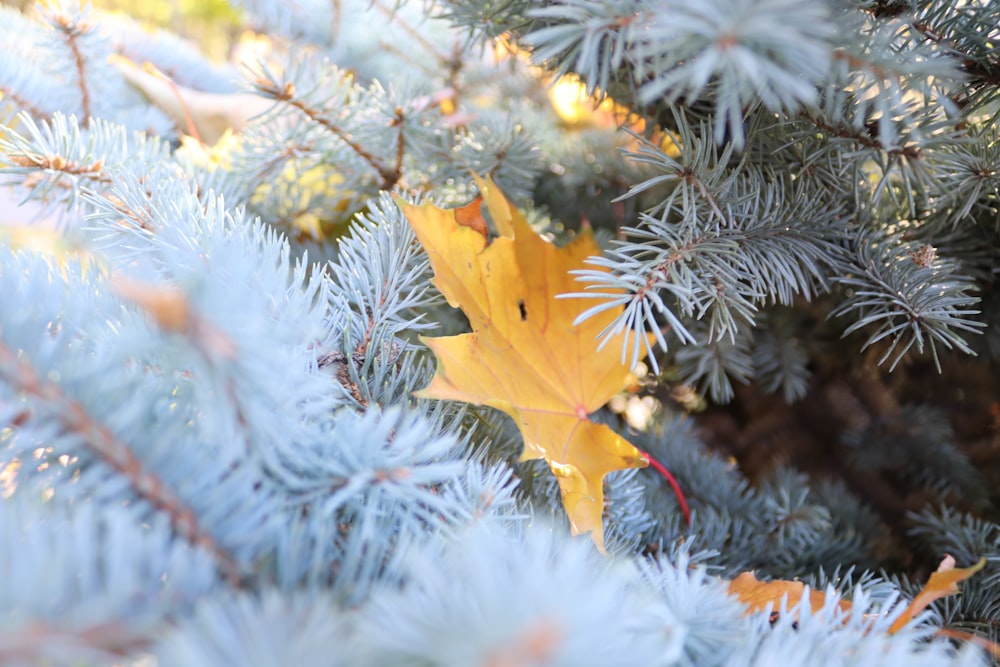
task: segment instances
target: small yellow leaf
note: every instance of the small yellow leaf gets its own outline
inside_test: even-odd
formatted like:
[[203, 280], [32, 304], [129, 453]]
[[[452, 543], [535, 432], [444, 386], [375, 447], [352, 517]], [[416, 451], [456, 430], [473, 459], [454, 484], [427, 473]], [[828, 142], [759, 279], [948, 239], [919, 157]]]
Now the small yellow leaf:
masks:
[[318, 241], [323, 239], [322, 222], [319, 217], [310, 211], [306, 211], [295, 216], [292, 222], [292, 226], [298, 233], [300, 237]]
[[498, 408], [513, 417], [525, 442], [522, 459], [545, 458], [560, 484], [562, 499], [575, 534], [590, 532], [594, 543], [603, 550], [603, 478], [608, 472], [647, 465], [642, 453], [607, 426], [592, 422], [588, 417], [633, 380], [628, 367], [621, 363], [622, 333], [597, 351], [597, 337], [621, 313], [621, 308], [607, 310], [575, 326], [573, 322], [586, 306], [577, 299], [561, 299], [556, 296], [579, 290], [570, 271], [584, 267], [584, 259], [601, 252], [588, 231], [561, 249], [541, 238], [491, 181], [476, 179], [499, 236], [489, 244], [477, 202], [460, 210], [445, 210], [432, 205], [399, 204], [428, 255], [434, 274], [434, 283], [452, 306], [461, 308], [473, 328], [470, 334], [424, 340], [438, 359], [437, 371], [430, 385], [417, 393], [417, 397], [463, 401]]
[[178, 157], [185, 156], [198, 166], [211, 170], [220, 169], [227, 171], [231, 170], [233, 157], [240, 147], [242, 140], [240, 135], [234, 133], [232, 129], [228, 127], [213, 145], [206, 144], [189, 135], [181, 135], [180, 140], [180, 145], [175, 153]]
[[191, 328], [192, 317], [187, 298], [179, 289], [169, 286], [159, 286], [142, 283], [125, 277], [118, 277], [112, 283], [112, 288], [119, 295], [125, 299], [140, 306], [156, 323], [162, 330], [174, 333], [185, 332]]
[[891, 635], [901, 629], [911, 621], [931, 603], [936, 600], [959, 593], [958, 583], [964, 581], [983, 568], [986, 563], [985, 557], [969, 568], [954, 568], [955, 560], [948, 555], [942, 562], [938, 570], [931, 574], [923, 589], [917, 594], [902, 615], [898, 617], [888, 631]]
[[[752, 572], [743, 572], [729, 583], [729, 593], [737, 598], [747, 606], [747, 614], [763, 611], [769, 606], [773, 609], [777, 609], [783, 598], [787, 598], [787, 606], [790, 608], [801, 603], [805, 590], [805, 585], [799, 581], [779, 580], [768, 582], [758, 581]], [[814, 613], [823, 607], [825, 603], [825, 594], [820, 591], [809, 589], [809, 600], [810, 608]], [[850, 603], [842, 600], [839, 604], [842, 609], [849, 609]]]

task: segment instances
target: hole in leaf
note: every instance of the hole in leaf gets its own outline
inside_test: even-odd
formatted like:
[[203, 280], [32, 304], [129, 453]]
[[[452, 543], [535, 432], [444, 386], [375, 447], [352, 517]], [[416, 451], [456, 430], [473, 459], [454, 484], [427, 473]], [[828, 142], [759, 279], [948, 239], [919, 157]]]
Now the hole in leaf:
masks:
[[523, 322], [527, 319], [527, 313], [525, 305], [523, 299], [518, 299], [518, 306], [520, 313], [520, 317]]

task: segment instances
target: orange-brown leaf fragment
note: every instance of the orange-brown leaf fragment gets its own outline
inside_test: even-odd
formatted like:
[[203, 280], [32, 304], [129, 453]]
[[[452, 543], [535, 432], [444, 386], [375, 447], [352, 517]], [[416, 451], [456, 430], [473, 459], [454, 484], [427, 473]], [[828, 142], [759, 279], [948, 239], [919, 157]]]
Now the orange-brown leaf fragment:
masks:
[[161, 329], [168, 332], [178, 333], [186, 330], [191, 326], [192, 315], [188, 302], [184, 294], [176, 287], [148, 285], [120, 276], [112, 284], [114, 291], [124, 298], [138, 305], [145, 310]]
[[[787, 597], [787, 606], [790, 608], [801, 603], [805, 590], [805, 585], [799, 581], [779, 580], [768, 582], [758, 581], [752, 572], [743, 572], [730, 582], [728, 592], [739, 599], [743, 604], [747, 605], [747, 614], [763, 611], [769, 606], [773, 609], [777, 609], [783, 598]], [[809, 602], [811, 610], [815, 613], [825, 605], [825, 594], [820, 591], [809, 589]], [[849, 608], [849, 602], [841, 601], [840, 606], [845, 609]]]
[[488, 229], [487, 224], [481, 213], [482, 198], [478, 198], [466, 206], [454, 209], [455, 216], [458, 224], [471, 228], [483, 235], [484, 238], [488, 236]]
[[938, 599], [950, 596], [959, 592], [958, 583], [969, 578], [984, 567], [986, 563], [985, 557], [969, 568], [954, 568], [955, 560], [948, 555], [942, 562], [937, 571], [931, 574], [923, 589], [917, 594], [901, 616], [897, 618], [889, 630], [890, 634], [895, 633], [911, 621], [931, 603]]
[[416, 206], [398, 202], [429, 257], [436, 286], [452, 306], [461, 308], [470, 322], [473, 332], [458, 336], [424, 339], [439, 361], [431, 385], [417, 393], [418, 397], [456, 400], [498, 408], [513, 417], [525, 441], [522, 459], [545, 458], [559, 482], [563, 500], [574, 534], [589, 532], [595, 543], [603, 550], [603, 478], [608, 472], [647, 465], [641, 452], [607, 426], [594, 423], [588, 417], [631, 381], [630, 369], [621, 362], [622, 338], [613, 339], [598, 352], [597, 337], [622, 309], [609, 309], [574, 327], [573, 322], [584, 308], [580, 300], [555, 298], [578, 289], [570, 271], [584, 267], [584, 259], [601, 251], [587, 231], [561, 249], [539, 237], [491, 181], [479, 180], [480, 189], [499, 236], [491, 242], [469, 222], [478, 213], [478, 203], [460, 210], [444, 210], [430, 204]]

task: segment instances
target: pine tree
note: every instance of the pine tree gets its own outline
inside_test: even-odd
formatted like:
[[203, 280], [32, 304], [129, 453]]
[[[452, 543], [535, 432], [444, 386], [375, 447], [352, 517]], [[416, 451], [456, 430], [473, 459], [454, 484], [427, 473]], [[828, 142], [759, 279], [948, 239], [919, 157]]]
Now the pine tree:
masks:
[[[981, 0], [457, 0], [429, 2], [242, 0], [235, 4], [246, 26], [270, 35], [273, 54], [235, 66], [214, 64], [179, 36], [68, 1], [0, 11], [0, 162], [8, 222], [32, 215], [31, 225], [0, 227], [0, 550], [0, 662], [14, 664], [343, 665], [978, 665], [988, 658], [972, 641], [951, 642], [941, 629], [1000, 640], [998, 313], [994, 284], [998, 264], [1000, 4]], [[624, 307], [606, 335], [628, 330], [649, 349], [622, 348], [630, 366], [648, 352], [637, 391], [619, 396], [598, 416], [673, 471], [692, 510], [688, 521], [666, 481], [645, 468], [607, 475], [604, 520], [607, 555], [570, 531], [549, 466], [519, 459], [523, 442], [509, 419], [489, 408], [413, 397], [431, 378], [435, 364], [420, 335], [464, 332], [468, 325], [431, 284], [431, 266], [397, 202], [462, 206], [476, 195], [475, 175], [487, 175], [558, 245], [592, 225], [606, 250], [576, 277], [594, 312]], [[827, 594], [821, 606], [785, 604], [749, 615], [725, 583], [747, 570], [761, 579], [799, 579]], [[985, 558], [985, 569], [900, 631], [888, 631], [945, 553], [965, 567]]]

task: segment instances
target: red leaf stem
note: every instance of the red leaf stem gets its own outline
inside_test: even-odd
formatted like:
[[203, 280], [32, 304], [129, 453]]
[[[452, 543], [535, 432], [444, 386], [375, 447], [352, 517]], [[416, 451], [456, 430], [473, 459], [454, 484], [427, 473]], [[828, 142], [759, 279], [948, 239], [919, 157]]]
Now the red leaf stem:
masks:
[[666, 467], [646, 452], [641, 452], [643, 459], [665, 478], [673, 490], [677, 499], [688, 526], [691, 526], [691, 518], [688, 504], [685, 496], [676, 479]]

